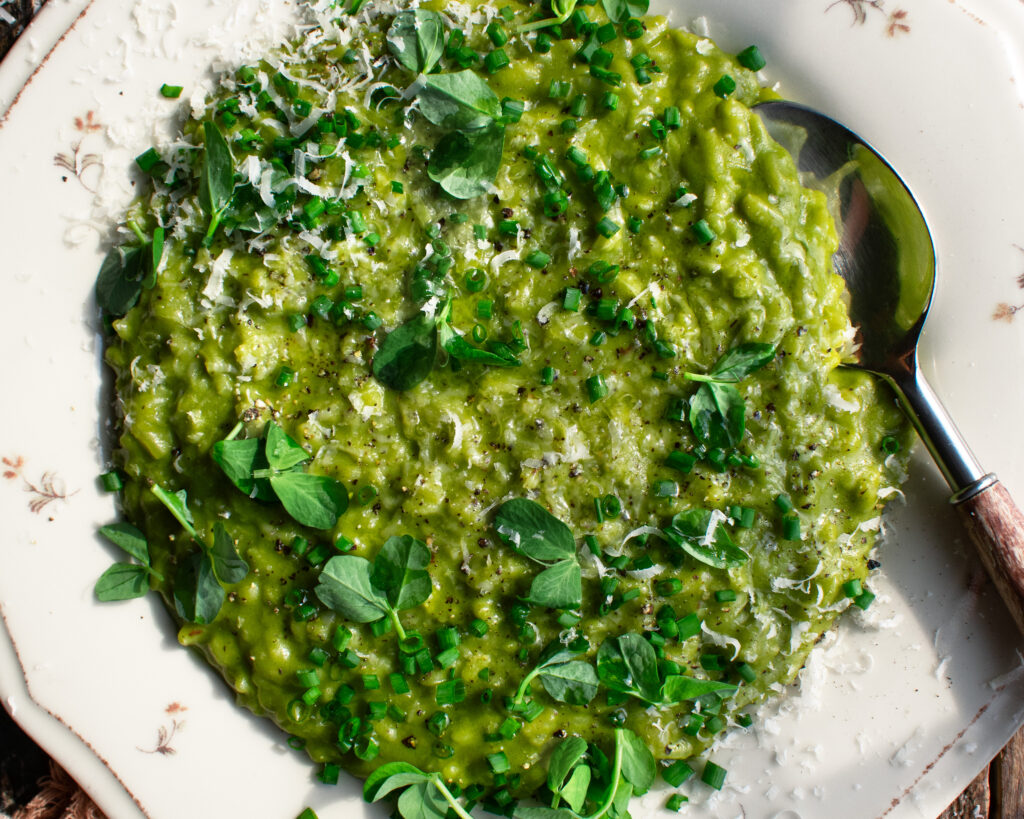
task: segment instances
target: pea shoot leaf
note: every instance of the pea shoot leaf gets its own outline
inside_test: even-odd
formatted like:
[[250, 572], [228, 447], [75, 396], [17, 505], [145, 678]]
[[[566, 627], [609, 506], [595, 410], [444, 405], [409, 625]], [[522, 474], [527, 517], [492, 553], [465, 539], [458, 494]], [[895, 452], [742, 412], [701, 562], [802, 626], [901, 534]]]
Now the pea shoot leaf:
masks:
[[630, 18], [639, 18], [645, 15], [649, 9], [649, 0], [602, 0], [602, 4], [608, 16], [612, 22], [620, 23]]
[[697, 699], [710, 693], [731, 693], [737, 689], [736, 685], [708, 680], [701, 680], [681, 675], [670, 675], [665, 678], [663, 689], [663, 700], [667, 703], [678, 703], [688, 700]]
[[414, 317], [388, 333], [373, 359], [372, 370], [374, 377], [386, 387], [400, 391], [408, 390], [420, 383], [429, 375], [437, 358], [438, 338], [436, 323], [432, 317], [420, 312]]
[[368, 802], [376, 802], [404, 788], [397, 801], [398, 813], [403, 819], [445, 819], [451, 809], [461, 816], [468, 816], [463, 806], [450, 792], [439, 774], [435, 772], [427, 773], [408, 763], [398, 761], [382, 764], [368, 776], [364, 784], [363, 797]]
[[686, 373], [685, 377], [691, 380], [702, 381], [713, 381], [721, 383], [737, 383], [752, 373], [762, 368], [775, 358], [776, 345], [757, 342], [742, 343], [729, 351], [718, 360], [710, 372], [706, 375]]
[[397, 802], [398, 810], [403, 819], [445, 819], [450, 804], [441, 794], [433, 781], [428, 780], [409, 785], [400, 795]]
[[100, 601], [107, 602], [138, 598], [145, 595], [149, 590], [149, 569], [144, 565], [116, 562], [103, 573], [94, 586], [94, 593]]
[[312, 457], [273, 420], [266, 425], [264, 438], [240, 439], [229, 437], [212, 445], [211, 455], [235, 486], [248, 495], [262, 501], [279, 500], [292, 518], [303, 525], [320, 529], [332, 528], [337, 522], [338, 517], [347, 510], [349, 499], [344, 485], [334, 478], [302, 472], [300, 466]]
[[478, 131], [469, 133], [453, 131], [443, 136], [435, 147], [428, 160], [428, 176], [440, 185], [445, 192], [457, 199], [470, 199], [490, 191], [500, 168], [504, 144], [505, 130], [503, 126], [493, 124]]
[[145, 566], [149, 566], [150, 560], [147, 541], [144, 534], [137, 528], [125, 522], [117, 522], [100, 528], [99, 533], [105, 538]]
[[552, 515], [537, 502], [522, 498], [515, 498], [504, 503], [498, 509], [494, 525], [501, 539], [518, 553], [544, 565], [551, 565], [567, 559], [576, 559], [576, 545], [572, 532], [567, 525]]
[[548, 694], [557, 701], [579, 706], [586, 705], [597, 695], [599, 684], [599, 680], [593, 666], [585, 661], [575, 660], [567, 662], [550, 664], [540, 669], [539, 677], [543, 686]]
[[460, 72], [428, 75], [419, 77], [417, 96], [420, 111], [427, 120], [446, 129], [463, 132], [480, 130], [492, 126], [501, 115], [501, 107], [499, 99], [486, 82], [472, 70], [468, 69]]
[[204, 141], [204, 153], [201, 168], [198, 195], [198, 202], [210, 220], [207, 233], [203, 241], [204, 246], [210, 246], [214, 234], [221, 220], [229, 208], [234, 190], [234, 162], [229, 145], [215, 123], [208, 120], [203, 123]]
[[652, 753], [643, 741], [633, 732], [627, 729], [617, 729], [622, 732], [618, 738], [622, 745], [622, 755], [621, 774], [632, 786], [632, 795], [641, 795], [649, 790], [654, 781], [656, 774], [656, 762]]
[[655, 651], [649, 642], [634, 632], [606, 639], [599, 649], [597, 655], [597, 675], [608, 688], [633, 696], [650, 704], [658, 705], [662, 700], [661, 683]]
[[708, 449], [721, 448], [732, 448], [738, 445], [745, 431], [745, 402], [737, 389], [730, 384], [721, 384], [714, 382], [705, 382], [700, 385], [689, 406], [689, 423], [697, 440]]
[[118, 247], [111, 250], [104, 259], [97, 277], [95, 292], [97, 303], [104, 312], [117, 316], [123, 316], [136, 304], [144, 288], [149, 289], [155, 285], [157, 271], [163, 255], [164, 229], [157, 226], [151, 240], [134, 247]]
[[277, 500], [267, 477], [255, 478], [253, 473], [270, 468], [265, 455], [262, 439], [256, 438], [231, 439], [215, 442], [211, 451], [211, 456], [237, 488], [247, 495], [263, 502], [272, 502]]
[[402, 610], [418, 606], [427, 600], [432, 592], [431, 579], [427, 571], [431, 558], [431, 552], [424, 543], [408, 535], [389, 537], [374, 562], [370, 580], [374, 586], [384, 591], [391, 606], [396, 610]]
[[226, 593], [215, 576], [209, 560], [204, 553], [194, 552], [186, 557], [180, 564], [175, 577], [173, 595], [177, 613], [183, 620], [200, 624], [209, 624], [215, 619], [221, 608], [226, 597]]
[[234, 541], [228, 533], [223, 523], [219, 521], [213, 526], [213, 544], [209, 554], [215, 575], [220, 582], [231, 585], [241, 582], [249, 572], [249, 565], [238, 553]]
[[329, 529], [336, 525], [339, 516], [347, 510], [349, 498], [344, 487], [337, 479], [326, 476], [294, 471], [273, 474], [270, 478], [270, 486], [290, 516], [303, 525], [319, 529]]
[[478, 362], [494, 366], [505, 367], [521, 366], [521, 361], [513, 355], [504, 355], [471, 345], [446, 322], [441, 322], [438, 327], [438, 343], [451, 357], [464, 362]]
[[733, 542], [722, 524], [728, 519], [723, 513], [700, 509], [694, 509], [682, 512], [674, 516], [670, 525], [663, 530], [666, 537], [670, 543], [682, 549], [700, 562], [721, 569], [738, 567], [749, 561], [749, 556]]
[[380, 765], [364, 780], [363, 793], [364, 800], [371, 803], [379, 800], [398, 787], [402, 787], [427, 777], [422, 771], [411, 764], [403, 761], [395, 761]]
[[548, 763], [547, 784], [552, 793], [558, 793], [574, 769], [583, 762], [587, 749], [587, 742], [581, 737], [575, 735], [566, 738], [553, 751]]
[[532, 22], [521, 25], [515, 31], [521, 34], [554, 25], [560, 25], [568, 20], [577, 5], [577, 0], [551, 0], [551, 10], [555, 17]]
[[277, 471], [287, 471], [311, 459], [309, 453], [299, 444], [284, 432], [282, 428], [274, 421], [269, 421], [266, 427], [265, 434], [265, 455], [270, 468]]
[[328, 560], [321, 573], [315, 591], [316, 595], [326, 606], [353, 621], [363, 623], [374, 622], [388, 615], [391, 608], [384, 593], [372, 583], [371, 576], [372, 567], [369, 561], [359, 556], [341, 555]]
[[387, 46], [399, 64], [413, 73], [428, 73], [434, 68], [443, 53], [444, 47], [444, 22], [437, 12], [419, 9], [409, 11], [404, 11], [396, 15], [388, 31], [386, 39]]
[[581, 568], [574, 554], [573, 558], [559, 561], [535, 576], [531, 583], [528, 601], [534, 604], [555, 609], [576, 609], [582, 604], [582, 579]]
[[574, 812], [582, 810], [592, 778], [592, 772], [588, 765], [579, 765], [573, 771], [568, 780], [558, 793], [558, 796], [566, 801]]

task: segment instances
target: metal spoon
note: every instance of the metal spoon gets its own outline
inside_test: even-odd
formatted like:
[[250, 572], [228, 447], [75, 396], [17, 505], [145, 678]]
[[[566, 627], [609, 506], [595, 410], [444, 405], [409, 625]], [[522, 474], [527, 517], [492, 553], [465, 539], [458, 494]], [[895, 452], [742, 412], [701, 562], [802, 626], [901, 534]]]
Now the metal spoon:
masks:
[[1024, 516], [994, 474], [984, 472], [918, 367], [917, 343], [930, 306], [936, 277], [936, 261], [931, 236], [921, 210], [905, 183], [880, 154], [849, 129], [817, 111], [786, 101], [771, 101], [755, 106], [770, 135], [792, 153], [800, 171], [836, 198], [840, 246], [833, 259], [835, 270], [847, 282], [851, 318], [860, 345], [850, 365], [879, 375], [894, 389], [905, 412], [951, 488], [952, 498], [986, 567], [1020, 630], [1024, 633]]

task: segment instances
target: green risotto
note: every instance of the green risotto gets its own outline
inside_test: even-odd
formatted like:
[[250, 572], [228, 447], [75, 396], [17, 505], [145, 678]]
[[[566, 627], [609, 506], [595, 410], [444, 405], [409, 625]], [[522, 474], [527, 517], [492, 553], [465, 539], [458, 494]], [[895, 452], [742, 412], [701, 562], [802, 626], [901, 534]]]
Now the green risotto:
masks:
[[322, 13], [301, 39], [231, 73], [177, 142], [136, 159], [153, 184], [125, 217], [127, 242], [106, 258], [96, 293], [112, 324], [105, 357], [115, 372], [120, 445], [115, 453], [126, 521], [102, 530], [138, 562], [113, 566], [96, 587], [102, 600], [158, 590], [178, 617], [180, 643], [200, 649], [248, 709], [271, 718], [316, 762], [323, 782], [336, 782], [341, 768], [367, 779], [366, 798], [397, 798], [403, 817], [467, 816], [474, 806], [521, 819], [626, 816], [630, 796], [650, 790], [657, 774], [677, 788], [695, 771], [705, 787], [722, 788], [727, 773], [705, 755], [719, 736], [751, 726], [754, 705], [790, 685], [817, 640], [847, 608], [870, 605], [869, 557], [883, 502], [900, 478], [908, 432], [888, 391], [865, 374], [838, 367], [854, 339], [831, 258], [837, 241], [825, 196], [802, 187], [791, 157], [769, 138], [752, 105], [772, 97], [756, 76], [765, 63], [755, 46], [735, 56], [645, 13], [646, 2], [428, 3], [416, 10], [360, 1]]

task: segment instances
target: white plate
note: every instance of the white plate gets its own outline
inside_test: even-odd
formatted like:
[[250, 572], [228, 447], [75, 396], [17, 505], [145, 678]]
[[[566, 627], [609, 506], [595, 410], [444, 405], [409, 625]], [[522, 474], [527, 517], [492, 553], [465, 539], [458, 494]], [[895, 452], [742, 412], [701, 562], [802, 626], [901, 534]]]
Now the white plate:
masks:
[[[0, 689], [6, 709], [78, 779], [111, 817], [249, 816], [288, 819], [310, 804], [325, 818], [386, 815], [361, 805], [353, 779], [333, 789], [316, 783], [310, 766], [272, 726], [234, 707], [227, 689], [195, 656], [177, 646], [171, 621], [154, 597], [116, 605], [95, 604], [91, 585], [112, 559], [93, 532], [114, 517], [113, 500], [96, 487], [103, 464], [99, 439], [106, 415], [91, 290], [110, 223], [99, 204], [116, 208], [130, 199], [130, 159], [168, 129], [183, 104], [162, 100], [155, 91], [163, 81], [197, 88], [217, 54], [237, 55], [285, 30], [273, 22], [290, 10], [274, 0], [177, 5], [171, 0], [51, 0], [0, 68], [0, 175], [0, 337], [3, 341], [0, 415], [0, 610], [13, 646], [0, 638]], [[715, 37], [728, 50], [759, 43], [784, 94], [832, 113], [868, 138], [898, 167], [925, 207], [940, 256], [940, 284], [922, 346], [923, 365], [983, 463], [1024, 499], [1024, 314], [1012, 315], [1024, 298], [1018, 278], [1024, 270], [1024, 106], [1024, 7], [995, 0], [837, 0], [676, 0], [672, 12], [681, 24], [708, 8]], [[753, 731], [727, 740], [712, 756], [731, 771], [726, 789], [702, 808], [702, 815], [762, 817], [936, 817], [1024, 721], [1024, 681], [1018, 636], [966, 545], [936, 470], [919, 454], [880, 556], [885, 570], [869, 617], [846, 616], [834, 644], [817, 653], [800, 692], [764, 713]], [[653, 794], [634, 815], [652, 815], [665, 797]], [[704, 803], [708, 789], [693, 784], [690, 797]]]

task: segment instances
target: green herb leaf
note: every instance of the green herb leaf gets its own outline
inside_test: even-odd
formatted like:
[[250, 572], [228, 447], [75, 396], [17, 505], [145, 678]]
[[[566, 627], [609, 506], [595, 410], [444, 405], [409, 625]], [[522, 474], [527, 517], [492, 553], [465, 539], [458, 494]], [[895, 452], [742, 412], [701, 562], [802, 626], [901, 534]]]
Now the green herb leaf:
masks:
[[557, 701], [579, 706], [588, 704], [598, 694], [599, 680], [593, 667], [587, 662], [575, 660], [543, 667], [539, 674], [541, 682], [548, 694]]
[[274, 421], [269, 421], [265, 433], [265, 454], [269, 467], [276, 471], [284, 472], [292, 469], [309, 460], [311, 456], [302, 446], [284, 432], [282, 428]]
[[399, 812], [404, 819], [445, 819], [448, 810], [449, 804], [440, 793], [432, 780], [428, 780], [410, 785], [400, 795], [397, 803]]
[[532, 581], [529, 594], [529, 603], [556, 609], [576, 609], [582, 604], [582, 590], [581, 569], [574, 554], [573, 558], [560, 561], [541, 572]]
[[266, 467], [261, 461], [261, 441], [257, 438], [248, 438], [246, 439], [222, 440], [214, 443], [211, 452], [211, 456], [235, 486], [247, 495], [252, 494], [256, 482], [252, 474], [257, 468]]
[[142, 267], [144, 256], [142, 247], [125, 248], [119, 247], [111, 250], [104, 259], [97, 277], [95, 291], [97, 302], [101, 309], [112, 315], [122, 316], [136, 304], [143, 288], [142, 281], [144, 275]]
[[229, 207], [234, 190], [234, 163], [230, 148], [224, 137], [216, 125], [211, 121], [205, 121], [203, 125], [204, 135], [204, 155], [200, 175], [198, 198], [200, 206], [211, 219], [203, 245], [209, 245], [221, 219]]
[[451, 357], [464, 362], [477, 362], [494, 366], [507, 367], [521, 366], [521, 361], [514, 356], [502, 355], [473, 346], [466, 341], [464, 337], [455, 332], [445, 321], [438, 326], [438, 336], [439, 344]]
[[588, 765], [579, 765], [573, 771], [569, 779], [557, 794], [566, 801], [574, 812], [578, 812], [582, 810], [592, 778], [592, 772]]
[[494, 526], [502, 540], [520, 554], [544, 565], [548, 565], [577, 557], [575, 540], [569, 527], [537, 503], [527, 499], [517, 498], [508, 501], [500, 506], [496, 515]]
[[387, 335], [373, 359], [372, 371], [375, 378], [386, 387], [400, 391], [411, 389], [425, 379], [433, 368], [437, 355], [437, 329], [434, 319], [421, 312], [393, 330]]
[[487, 83], [473, 71], [468, 69], [460, 72], [422, 76], [419, 80], [420, 85], [417, 95], [420, 111], [427, 120], [446, 129], [457, 131], [474, 131], [490, 127], [501, 115], [500, 100]]
[[423, 779], [428, 776], [411, 764], [403, 761], [395, 761], [380, 765], [366, 778], [363, 788], [363, 799], [368, 802], [375, 802], [384, 797], [393, 790]]
[[578, 0], [552, 0], [551, 5], [552, 12], [556, 16], [553, 18], [536, 21], [519, 26], [516, 30], [520, 34], [555, 25], [560, 25], [568, 20], [575, 8]]
[[177, 613], [183, 620], [200, 624], [209, 624], [215, 619], [223, 604], [226, 594], [214, 574], [209, 560], [205, 554], [197, 552], [188, 556], [180, 565], [175, 577], [173, 594]]
[[432, 591], [431, 579], [426, 569], [431, 559], [431, 552], [424, 543], [408, 535], [389, 537], [374, 561], [370, 579], [373, 585], [384, 591], [391, 606], [396, 610], [403, 610], [420, 605], [428, 599]]
[[621, 774], [632, 786], [632, 795], [641, 795], [649, 790], [654, 781], [657, 770], [655, 758], [644, 742], [634, 733], [627, 729], [617, 729], [622, 733], [616, 738], [621, 742], [622, 750]]
[[146, 537], [140, 530], [130, 524], [123, 522], [117, 522], [100, 528], [99, 533], [128, 554], [147, 567], [151, 564]]
[[348, 509], [348, 496], [343, 484], [332, 477], [293, 471], [276, 474], [270, 477], [270, 484], [273, 490], [290, 516], [303, 525], [319, 529], [329, 529], [336, 525], [339, 516]]
[[120, 562], [114, 564], [104, 572], [95, 584], [94, 591], [97, 598], [101, 601], [106, 602], [137, 598], [145, 595], [149, 590], [149, 571], [147, 566]]
[[428, 164], [428, 176], [440, 185], [443, 190], [456, 199], [470, 199], [489, 192], [500, 168], [504, 144], [505, 130], [503, 126], [493, 124], [476, 132], [468, 133], [454, 131], [441, 138], [430, 156]]
[[516, 806], [513, 816], [517, 819], [581, 819], [576, 813], [569, 809], [562, 809], [539, 806], [521, 805]]
[[670, 543], [682, 549], [699, 561], [716, 568], [733, 568], [744, 564], [749, 560], [749, 556], [733, 543], [722, 523], [725, 518], [721, 513], [714, 515], [710, 510], [694, 509], [679, 513], [673, 517], [670, 525], [663, 530]]
[[235, 584], [242, 581], [249, 571], [249, 565], [237, 552], [234, 540], [229, 535], [223, 523], [219, 521], [213, 526], [213, 545], [210, 551], [210, 558], [215, 576], [220, 582], [228, 584]]
[[371, 582], [371, 564], [364, 558], [350, 555], [334, 556], [327, 562], [320, 575], [315, 591], [318, 598], [328, 607], [353, 621], [364, 623], [374, 622], [390, 614], [391, 608], [385, 594]]
[[194, 526], [194, 521], [187, 504], [187, 495], [184, 489], [171, 493], [158, 484], [154, 484], [151, 488], [151, 492], [157, 497], [195, 541], [202, 543]]
[[697, 699], [710, 693], [732, 692], [738, 689], [736, 685], [708, 680], [700, 680], [681, 675], [670, 675], [665, 678], [663, 689], [663, 701], [673, 704], [689, 700]]
[[587, 743], [581, 736], [571, 736], [562, 741], [553, 751], [548, 763], [547, 785], [553, 793], [559, 793], [562, 787], [572, 772], [583, 760], [587, 751]]
[[649, 0], [602, 0], [602, 4], [609, 18], [616, 23], [620, 23], [630, 18], [639, 18], [645, 15], [649, 9]]
[[689, 373], [684, 374], [688, 379], [703, 381], [710, 380], [721, 382], [736, 383], [752, 373], [760, 369], [773, 360], [776, 350], [776, 345], [756, 342], [741, 344], [729, 351], [718, 360], [709, 374], [705, 376]]
[[732, 448], [738, 445], [745, 431], [745, 402], [735, 387], [728, 384], [719, 384], [715, 382], [703, 382], [690, 402], [689, 413], [689, 422], [695, 436], [706, 448]]
[[396, 15], [387, 33], [387, 46], [400, 65], [412, 72], [426, 74], [435, 66], [443, 53], [444, 45], [444, 24], [440, 15], [433, 11], [417, 9], [412, 11], [404, 11]]
[[648, 703], [656, 705], [661, 702], [661, 680], [658, 670], [657, 657], [651, 644], [640, 635], [635, 633], [627, 633], [620, 636], [607, 639], [601, 646], [597, 654], [597, 672], [600, 679], [607, 687], [631, 695]]
[[155, 286], [158, 269], [163, 256], [165, 230], [162, 226], [154, 229], [152, 241], [142, 247], [146, 257], [146, 272], [141, 284], [146, 289], [151, 289]]

